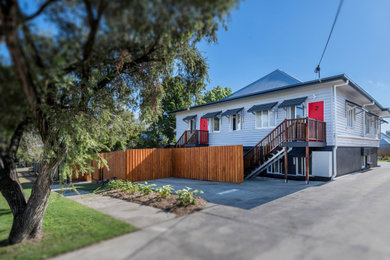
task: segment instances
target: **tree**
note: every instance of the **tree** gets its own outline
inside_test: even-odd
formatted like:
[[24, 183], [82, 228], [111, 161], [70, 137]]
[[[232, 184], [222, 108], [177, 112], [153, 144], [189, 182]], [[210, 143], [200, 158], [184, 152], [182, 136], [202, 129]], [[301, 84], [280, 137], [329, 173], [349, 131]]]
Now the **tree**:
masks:
[[187, 82], [178, 76], [164, 79], [162, 86], [163, 91], [161, 103], [161, 112], [157, 118], [149, 124], [143, 135], [143, 142], [139, 143], [138, 147], [159, 147], [175, 143], [176, 138], [175, 131], [176, 126], [175, 115], [169, 113], [170, 112], [190, 107], [195, 99], [201, 95], [201, 90], [205, 89], [203, 83], [196, 88], [193, 88], [189, 91], [186, 86]]
[[[76, 164], [83, 171], [88, 171], [88, 160], [96, 158], [98, 152], [119, 144], [123, 147], [125, 141], [133, 136], [139, 124], [131, 111], [140, 111], [143, 118], [152, 118], [158, 114], [162, 92], [161, 82], [175, 75], [185, 82], [187, 91], [194, 92], [202, 85], [207, 75], [207, 64], [195, 45], [202, 39], [211, 42], [216, 41], [216, 31], [234, 4], [235, 0], [167, 0], [133, 1], [79, 0], [63, 1], [47, 0], [32, 13], [27, 14], [21, 9], [17, 0], [2, 0], [0, 4], [1, 37], [5, 42], [12, 64], [11, 68], [3, 61], [1, 70], [12, 70], [10, 75], [2, 75], [0, 82], [6, 109], [0, 112], [0, 118], [11, 111], [13, 116], [1, 130], [0, 161], [0, 190], [10, 207], [14, 217], [8, 243], [13, 244], [41, 235], [42, 222], [55, 172], [60, 163], [64, 163], [63, 171], [68, 174]], [[19, 144], [26, 127], [31, 127], [38, 132], [43, 144], [43, 158], [40, 171], [28, 200], [23, 192], [15, 171], [15, 159]], [[36, 17], [44, 17], [50, 32], [40, 30], [42, 18], [36, 21]], [[11, 77], [8, 82], [16, 82], [12, 85], [5, 83], [5, 77]]]
[[220, 86], [218, 86], [208, 91], [206, 91], [203, 96], [202, 96], [197, 100], [196, 104], [198, 105], [212, 102], [220, 100], [232, 94], [232, 89], [226, 87], [224, 88]]

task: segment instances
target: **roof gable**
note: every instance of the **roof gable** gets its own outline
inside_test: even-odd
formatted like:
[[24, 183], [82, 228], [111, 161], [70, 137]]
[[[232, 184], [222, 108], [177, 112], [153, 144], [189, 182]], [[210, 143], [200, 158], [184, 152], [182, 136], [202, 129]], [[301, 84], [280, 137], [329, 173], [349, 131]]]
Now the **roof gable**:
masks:
[[244, 87], [223, 99], [224, 100], [234, 99], [243, 96], [245, 96], [259, 92], [267, 91], [285, 86], [296, 84], [302, 82], [297, 79], [278, 69], [252, 83], [245, 87]]

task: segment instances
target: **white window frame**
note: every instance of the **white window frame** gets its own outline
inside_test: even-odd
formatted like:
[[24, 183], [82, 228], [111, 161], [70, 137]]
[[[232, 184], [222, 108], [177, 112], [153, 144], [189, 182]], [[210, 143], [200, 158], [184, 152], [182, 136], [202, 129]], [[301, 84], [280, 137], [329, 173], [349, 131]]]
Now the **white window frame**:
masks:
[[[221, 125], [222, 119], [222, 117], [215, 117], [213, 118], [208, 118], [208, 129], [211, 134], [211, 132], [214, 133], [219, 133], [221, 132], [221, 128], [222, 124]], [[219, 130], [215, 130], [215, 129], [214, 126], [215, 128], [214, 122], [215, 124], [215, 118], [218, 118], [219, 120]]]
[[[239, 131], [242, 129], [242, 113], [239, 113], [231, 115], [229, 117], [229, 130], [234, 132]], [[239, 118], [238, 122], [236, 119], [237, 126], [240, 126], [235, 128], [237, 129], [235, 130], [233, 130], [233, 118], [238, 116]]]
[[[272, 110], [263, 110], [261, 111], [256, 111], [255, 114], [255, 128], [257, 129], [261, 129], [274, 128], [276, 125], [276, 116], [277, 112]], [[267, 112], [268, 120], [267, 119], [267, 124], [265, 127], [264, 122], [262, 119], [265, 112]], [[258, 115], [260, 115], [261, 121], [261, 125], [260, 127], [256, 126], [258, 125]], [[271, 112], [273, 115], [273, 120], [274, 124], [272, 125], [270, 124], [272, 116], [271, 117]]]
[[193, 126], [194, 128], [192, 130], [197, 130], [196, 129], [196, 118], [189, 120], [188, 121], [188, 130], [191, 130], [191, 124], [192, 124], [193, 121]]

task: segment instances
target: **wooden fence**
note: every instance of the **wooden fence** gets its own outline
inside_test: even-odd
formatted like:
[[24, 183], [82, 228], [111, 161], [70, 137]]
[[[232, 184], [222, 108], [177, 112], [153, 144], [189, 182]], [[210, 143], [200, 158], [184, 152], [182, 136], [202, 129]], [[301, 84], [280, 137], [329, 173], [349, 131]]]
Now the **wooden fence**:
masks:
[[99, 170], [95, 162], [95, 169], [91, 176], [94, 181], [104, 179], [110, 179], [114, 177], [118, 179], [127, 180], [132, 182], [171, 177], [187, 178], [214, 181], [218, 181], [239, 183], [243, 182], [244, 177], [243, 170], [243, 148], [241, 144], [236, 146], [197, 147], [191, 148], [177, 148], [155, 149], [134, 149], [107, 153], [102, 154], [107, 161], [109, 170], [105, 167]]

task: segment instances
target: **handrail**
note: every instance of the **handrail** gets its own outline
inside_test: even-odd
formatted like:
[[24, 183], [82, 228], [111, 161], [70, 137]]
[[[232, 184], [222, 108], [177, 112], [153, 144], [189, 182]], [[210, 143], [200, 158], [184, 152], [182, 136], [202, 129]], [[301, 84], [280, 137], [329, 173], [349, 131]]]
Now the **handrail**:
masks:
[[256, 166], [260, 166], [268, 155], [285, 142], [295, 142], [299, 141], [314, 142], [326, 142], [326, 123], [318, 120], [307, 118], [293, 119], [286, 119], [277, 126], [250, 150], [244, 155], [244, 168], [246, 172]]
[[207, 130], [185, 130], [182, 135], [178, 140], [175, 145], [176, 148], [184, 147], [186, 144], [203, 145], [208, 145], [208, 138], [209, 138]]

